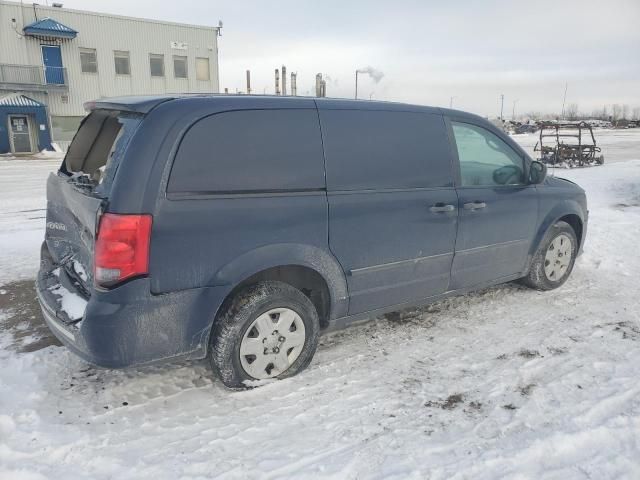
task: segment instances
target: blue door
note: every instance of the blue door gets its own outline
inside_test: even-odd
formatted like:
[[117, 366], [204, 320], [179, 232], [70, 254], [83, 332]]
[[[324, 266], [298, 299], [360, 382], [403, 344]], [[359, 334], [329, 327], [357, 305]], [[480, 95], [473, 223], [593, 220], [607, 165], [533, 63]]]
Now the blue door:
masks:
[[63, 85], [65, 84], [64, 77], [64, 72], [61, 53], [60, 46], [45, 45], [41, 45], [42, 50], [42, 54], [45, 76], [46, 84], [52, 84]]
[[538, 194], [535, 186], [527, 183], [524, 155], [515, 150], [497, 135], [479, 125], [451, 121], [459, 160], [460, 178], [457, 190], [459, 218], [455, 252], [451, 276], [451, 289], [462, 289], [518, 275], [524, 271], [529, 250], [537, 227], [538, 207]]

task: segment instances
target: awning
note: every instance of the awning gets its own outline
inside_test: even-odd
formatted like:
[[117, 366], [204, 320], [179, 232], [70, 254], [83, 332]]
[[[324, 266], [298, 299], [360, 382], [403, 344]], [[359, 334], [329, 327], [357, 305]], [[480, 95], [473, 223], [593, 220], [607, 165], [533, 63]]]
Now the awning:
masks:
[[54, 19], [47, 17], [25, 26], [23, 29], [25, 35], [41, 38], [48, 38], [71, 39], [75, 38], [77, 36], [78, 32], [71, 28], [62, 24]]
[[44, 107], [45, 105], [30, 98], [20, 94], [16, 93], [13, 93], [0, 97], [0, 107], [4, 106], [17, 107]]

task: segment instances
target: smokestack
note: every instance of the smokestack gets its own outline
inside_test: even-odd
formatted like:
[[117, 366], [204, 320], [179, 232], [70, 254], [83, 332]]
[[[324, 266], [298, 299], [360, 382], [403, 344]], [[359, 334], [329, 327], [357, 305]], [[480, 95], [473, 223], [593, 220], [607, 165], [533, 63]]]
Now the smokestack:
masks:
[[250, 70], [246, 70], [246, 90], [247, 94], [251, 94], [251, 83], [250, 74]]
[[277, 69], [275, 69], [275, 95], [280, 95], [280, 77], [279, 70]]
[[282, 95], [287, 95], [287, 85], [286, 66], [283, 65], [282, 68]]
[[319, 72], [316, 76], [315, 91], [316, 89], [316, 97], [321, 97], [321, 93], [322, 74], [320, 73]]
[[326, 97], [326, 81], [323, 79], [321, 82], [321, 97]]
[[227, 94], [228, 94], [228, 87], [225, 87], [224, 89], [224, 93]]
[[291, 72], [291, 95], [293, 96], [297, 96], [297, 74], [293, 72]]

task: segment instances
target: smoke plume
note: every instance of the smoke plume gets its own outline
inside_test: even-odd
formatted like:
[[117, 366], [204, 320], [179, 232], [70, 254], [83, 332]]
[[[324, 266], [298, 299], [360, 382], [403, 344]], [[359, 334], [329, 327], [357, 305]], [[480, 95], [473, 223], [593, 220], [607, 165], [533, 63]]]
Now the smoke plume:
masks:
[[366, 66], [368, 67], [361, 68], [356, 71], [359, 73], [368, 74], [372, 79], [375, 83], [377, 83], [383, 78], [384, 74], [384, 73], [370, 66]]

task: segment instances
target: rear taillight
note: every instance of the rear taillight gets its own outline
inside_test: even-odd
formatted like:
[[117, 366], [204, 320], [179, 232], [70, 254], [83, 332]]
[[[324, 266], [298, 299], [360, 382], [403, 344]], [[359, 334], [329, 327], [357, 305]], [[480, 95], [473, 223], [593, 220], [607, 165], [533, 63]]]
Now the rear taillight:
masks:
[[136, 276], [148, 274], [150, 234], [151, 234], [152, 215], [135, 215], [106, 213], [101, 216], [95, 242], [94, 269], [94, 279], [97, 286], [112, 286], [126, 279]]

